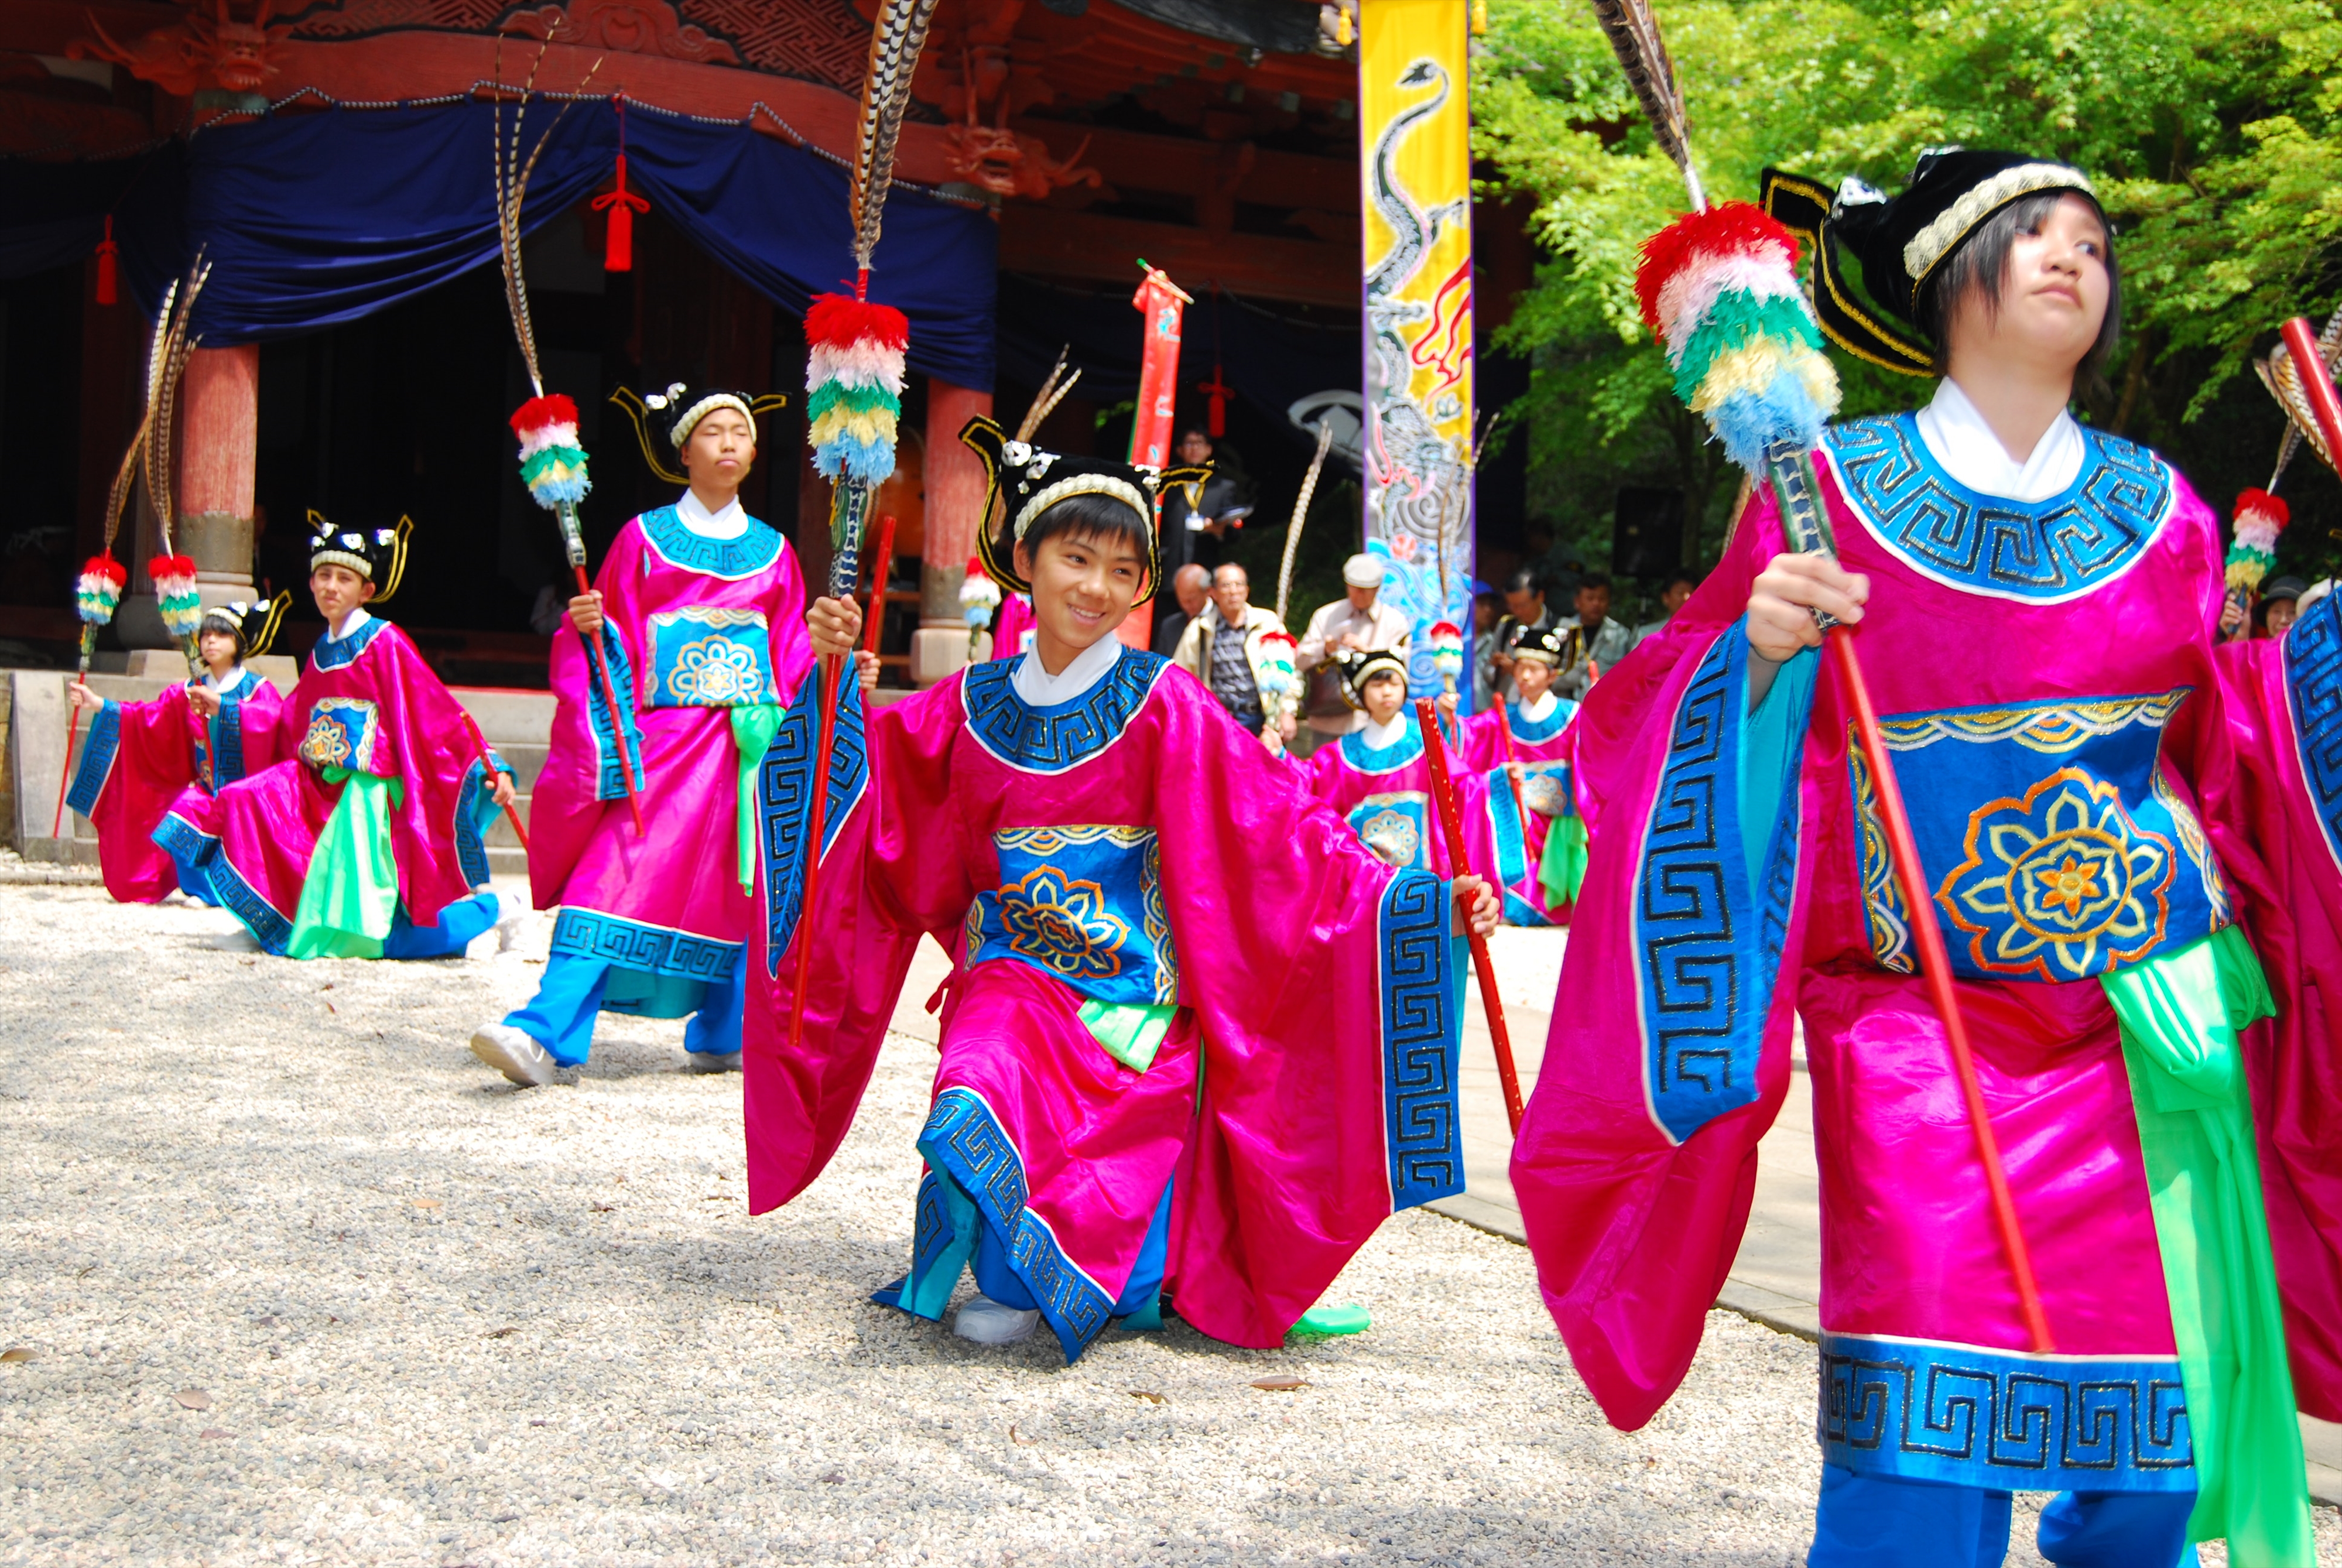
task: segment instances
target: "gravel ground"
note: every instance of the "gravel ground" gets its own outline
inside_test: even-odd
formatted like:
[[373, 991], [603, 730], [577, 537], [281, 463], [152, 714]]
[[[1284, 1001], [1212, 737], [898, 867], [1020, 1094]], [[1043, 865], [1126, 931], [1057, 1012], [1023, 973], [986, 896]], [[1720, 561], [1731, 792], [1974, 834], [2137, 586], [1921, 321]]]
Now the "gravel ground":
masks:
[[[1684, 1392], [1641, 1433], [1606, 1429], [1559, 1352], [1520, 1247], [1419, 1211], [1387, 1224], [1333, 1293], [1374, 1308], [1370, 1333], [1265, 1353], [1222, 1347], [1177, 1324], [1160, 1335], [1110, 1333], [1073, 1369], [1045, 1342], [984, 1351], [864, 1299], [904, 1267], [931, 1046], [891, 1039], [856, 1127], [825, 1179], [788, 1210], [751, 1222], [745, 1213], [737, 1080], [683, 1074], [679, 1024], [607, 1020], [593, 1065], [572, 1084], [519, 1094], [469, 1057], [468, 1028], [523, 997], [543, 961], [541, 919], [513, 951], [435, 964], [286, 963], [257, 955], [224, 914], [182, 905], [124, 909], [90, 886], [0, 885], [0, 1345], [31, 1353], [0, 1363], [0, 1563], [1798, 1563], [1817, 1478], [1811, 1347], [1720, 1313]], [[2342, 1563], [2342, 1531], [2320, 1510], [2325, 1560]]]

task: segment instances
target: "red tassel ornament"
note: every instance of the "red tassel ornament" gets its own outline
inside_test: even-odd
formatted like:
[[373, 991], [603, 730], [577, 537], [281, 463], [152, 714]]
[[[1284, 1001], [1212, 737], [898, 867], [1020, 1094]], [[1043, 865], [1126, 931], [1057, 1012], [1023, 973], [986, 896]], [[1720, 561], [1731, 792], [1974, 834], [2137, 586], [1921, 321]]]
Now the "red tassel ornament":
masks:
[[95, 251], [96, 264], [95, 302], [101, 306], [112, 306], [118, 301], [118, 245], [112, 235], [112, 218], [110, 214], [105, 216], [104, 237]]
[[625, 149], [625, 101], [621, 97], [616, 104], [618, 118], [619, 150], [616, 155], [614, 189], [592, 199], [591, 210], [607, 213], [605, 266], [606, 272], [620, 273], [632, 271], [632, 225], [635, 213], [648, 213], [650, 206], [647, 199], [626, 190], [627, 158]]

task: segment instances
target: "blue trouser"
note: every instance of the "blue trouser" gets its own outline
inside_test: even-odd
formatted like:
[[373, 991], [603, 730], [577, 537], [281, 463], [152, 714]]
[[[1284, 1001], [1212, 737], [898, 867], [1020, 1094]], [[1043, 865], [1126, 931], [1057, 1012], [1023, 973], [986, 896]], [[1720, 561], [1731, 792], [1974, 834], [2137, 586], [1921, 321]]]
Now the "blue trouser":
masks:
[[685, 1048], [695, 1054], [730, 1055], [741, 1051], [741, 1024], [745, 997], [746, 958], [735, 964], [729, 981], [713, 984], [648, 975], [580, 954], [555, 952], [548, 959], [540, 988], [528, 1004], [508, 1014], [503, 1022], [536, 1040], [563, 1066], [581, 1065], [588, 1058], [596, 1017], [605, 1009], [666, 1018], [689, 1014]]
[[[1826, 1463], [1807, 1568], [2000, 1568], [2008, 1548], [2013, 1496], [2003, 1491], [1867, 1475]], [[2064, 1568], [2181, 1568], [2199, 1562], [2186, 1533], [2195, 1493], [2077, 1492], [2059, 1493], [2043, 1510], [2037, 1537], [2041, 1555]]]
[[470, 943], [495, 924], [499, 910], [498, 899], [494, 893], [481, 893], [469, 899], [445, 906], [435, 925], [419, 928], [409, 922], [403, 908], [397, 912], [392, 929], [382, 944], [384, 959], [428, 959], [462, 955]]

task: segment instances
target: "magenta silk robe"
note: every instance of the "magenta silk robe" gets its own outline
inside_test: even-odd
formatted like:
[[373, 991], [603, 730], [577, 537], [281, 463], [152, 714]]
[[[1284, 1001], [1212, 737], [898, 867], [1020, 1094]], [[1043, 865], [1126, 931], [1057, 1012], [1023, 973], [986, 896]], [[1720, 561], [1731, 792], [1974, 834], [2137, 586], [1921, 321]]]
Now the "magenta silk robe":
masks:
[[[1545, 1298], [1582, 1374], [1615, 1424], [1646, 1423], [1684, 1376], [1748, 1215], [1759, 1143], [1788, 1092], [1793, 1009], [1804, 1021], [1822, 1187], [1822, 1441], [1827, 1460], [1866, 1473], [2013, 1489], [2194, 1487], [2170, 1310], [2117, 1025], [2098, 976], [2241, 920], [2303, 1030], [2297, 974], [2334, 960], [2334, 859], [2281, 730], [2241, 751], [2212, 647], [2223, 583], [2217, 519], [2152, 452], [2094, 431], [2076, 484], [2039, 504], [1978, 496], [1941, 469], [1905, 414], [1831, 427], [1821, 448], [1822, 486], [1843, 564], [1872, 584], [1857, 642], [1947, 938], [1980, 1075], [2058, 1350], [2031, 1354], [1940, 1024], [1927, 999], [1836, 676], [1811, 651], [1783, 667], [1760, 708], [1748, 707], [1742, 613], [1755, 575], [1786, 544], [1771, 494], [1760, 486], [1715, 570], [1669, 626], [1603, 676], [1571, 728], [1594, 839], [1542, 1070], [1511, 1164]], [[2264, 1104], [2286, 1101], [2261, 1123], [2281, 1277], [2316, 1328], [2296, 1344], [2303, 1405], [2331, 1413], [2337, 1394], [2336, 1053], [2320, 1039], [2277, 1070], [2264, 1023], [2246, 1048]], [[2270, 917], [2284, 897], [2263, 862], [2285, 839], [2297, 877], [2322, 884], [2286, 929]], [[2287, 712], [2273, 674], [2259, 699], [2265, 714]]]
[[1035, 624], [1030, 596], [1015, 591], [1005, 594], [998, 611], [989, 658], [996, 661], [1012, 659], [1027, 651]]
[[314, 646], [295, 691], [281, 709], [275, 764], [212, 794], [193, 787], [182, 794], [155, 832], [155, 840], [179, 864], [184, 886], [192, 870], [205, 885], [203, 895], [236, 915], [268, 953], [284, 954], [318, 838], [343, 792], [320, 771], [329, 766], [398, 781], [401, 798], [389, 808], [389, 830], [401, 908], [414, 927], [434, 926], [445, 908], [489, 881], [489, 866], [478, 821], [496, 784], [473, 722], [403, 631], [376, 616], [341, 639], [321, 638]]
[[69, 806], [90, 820], [97, 833], [102, 874], [110, 895], [121, 902], [155, 903], [179, 887], [173, 859], [151, 837], [175, 800], [189, 788], [207, 794], [272, 765], [279, 757], [281, 697], [271, 684], [247, 670], [235, 688], [222, 695], [220, 712], [207, 720], [194, 713], [185, 684], [170, 687], [151, 700], [128, 703], [109, 701], [91, 723], [68, 798]]
[[[577, 634], [565, 619], [553, 640], [550, 682], [558, 702], [546, 763], [534, 788], [530, 879], [535, 908], [559, 907], [552, 951], [606, 961], [666, 982], [724, 983], [734, 976], [757, 904], [740, 884], [737, 811], [739, 771], [730, 709], [789, 702], [811, 664], [803, 584], [795, 553], [777, 532], [752, 518], [741, 537], [715, 541], [691, 532], [669, 505], [632, 519], [617, 534], [596, 576], [606, 618], [600, 643], [622, 710], [616, 726]], [[637, 768], [644, 831], [636, 833], [620, 768], [621, 745], [627, 765]]]
[[[1385, 747], [1369, 747], [1365, 730], [1352, 732], [1314, 751], [1305, 764], [1316, 797], [1345, 819], [1366, 847], [1387, 864], [1453, 876], [1446, 840], [1433, 806], [1431, 771], [1416, 719], [1410, 710], [1402, 736]], [[1468, 764], [1462, 734], [1451, 733], [1447, 757], [1469, 860], [1465, 871], [1496, 880], [1498, 864], [1486, 803], [1487, 779]]]
[[[1509, 759], [1495, 709], [1474, 713], [1463, 721], [1465, 762], [1480, 778], [1486, 830], [1504, 891], [1505, 920], [1527, 925], [1567, 924], [1571, 904], [1551, 905], [1539, 874], [1549, 829], [1556, 818], [1576, 813], [1571, 764], [1575, 743], [1571, 724], [1579, 704], [1559, 696], [1542, 722], [1525, 719], [1517, 701], [1507, 705], [1513, 744]], [[1506, 762], [1518, 761], [1524, 767], [1519, 804], [1529, 807], [1525, 815], [1517, 807]]]
[[[1029, 708], [1012, 689], [1013, 664], [990, 661], [866, 718], [850, 687], [829, 774], [829, 812], [812, 919], [801, 922], [812, 704], [797, 704], [762, 770], [767, 910], [746, 1009], [746, 1111], [752, 1212], [786, 1203], [817, 1175], [847, 1129], [922, 933], [954, 954], [909, 1275], [884, 1297], [928, 1318], [941, 1314], [979, 1228], [1008, 1259], [1071, 1359], [1114, 1315], [1169, 1187], [1162, 1291], [1202, 1333], [1243, 1345], [1275, 1346], [1388, 1213], [1462, 1189], [1456, 1097], [1461, 941], [1451, 937], [1449, 890], [1430, 874], [1385, 867], [1190, 675], [1152, 654], [1126, 649], [1090, 692], [1051, 707]], [[1078, 1014], [1084, 1005], [1172, 1009], [1166, 1035], [1143, 1072], [1108, 1054]], [[801, 1047], [787, 1044], [795, 937], [817, 934]]]

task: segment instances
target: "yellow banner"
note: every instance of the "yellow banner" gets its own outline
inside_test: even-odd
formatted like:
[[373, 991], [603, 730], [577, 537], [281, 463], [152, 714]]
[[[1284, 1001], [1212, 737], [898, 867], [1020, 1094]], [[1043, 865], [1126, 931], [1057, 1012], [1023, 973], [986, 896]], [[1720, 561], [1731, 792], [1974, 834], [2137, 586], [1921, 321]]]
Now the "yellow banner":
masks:
[[1468, 633], [1472, 625], [1469, 582], [1474, 554], [1470, 459], [1473, 428], [1467, 0], [1361, 0], [1359, 30], [1364, 269], [1366, 526], [1368, 551], [1387, 557], [1385, 598], [1415, 620], [1413, 687], [1418, 694], [1440, 691], [1427, 630], [1443, 620]]

